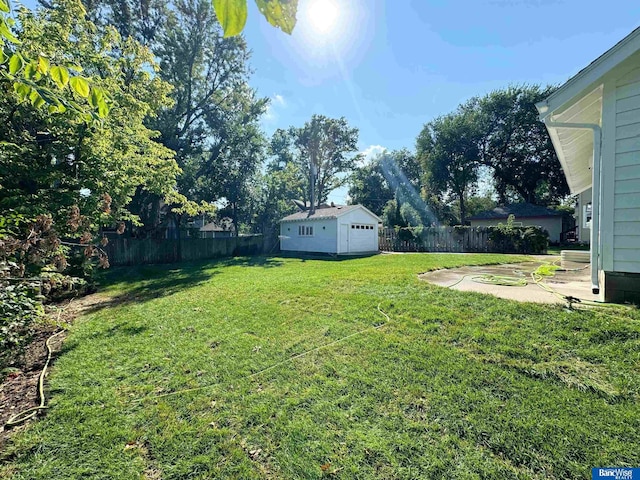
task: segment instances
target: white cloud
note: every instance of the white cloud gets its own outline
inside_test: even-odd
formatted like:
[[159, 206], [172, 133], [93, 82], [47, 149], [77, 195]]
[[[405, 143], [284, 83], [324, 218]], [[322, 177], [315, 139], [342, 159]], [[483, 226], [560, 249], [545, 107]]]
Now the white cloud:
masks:
[[367, 148], [361, 152], [360, 152], [364, 157], [362, 164], [365, 165], [369, 164], [375, 158], [388, 149], [380, 145], [372, 145]]
[[272, 99], [274, 104], [277, 105], [281, 106], [286, 107], [286, 102], [283, 96], [279, 94], [275, 94]]
[[278, 94], [274, 94], [270, 99], [271, 101], [267, 107], [264, 115], [263, 120], [267, 122], [273, 122], [277, 121], [278, 117], [277, 109], [282, 108], [286, 108], [287, 104], [286, 100], [282, 95]]

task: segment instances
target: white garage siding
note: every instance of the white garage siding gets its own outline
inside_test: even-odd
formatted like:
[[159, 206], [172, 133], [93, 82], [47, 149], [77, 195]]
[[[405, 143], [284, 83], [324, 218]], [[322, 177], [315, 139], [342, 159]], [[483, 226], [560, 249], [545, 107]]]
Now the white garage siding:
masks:
[[[297, 251], [327, 253], [337, 253], [337, 225], [335, 219], [328, 219], [324, 220], [313, 220], [294, 222], [285, 222], [281, 223], [281, 249], [287, 251]], [[301, 235], [300, 227], [313, 229], [310, 236], [305, 233]]]
[[616, 85], [615, 161], [614, 213], [613, 270], [619, 272], [640, 273], [640, 69], [636, 69], [619, 79]]
[[[370, 253], [378, 251], [378, 226], [379, 218], [360, 205], [327, 209], [319, 209], [313, 217], [298, 218], [301, 214], [295, 214], [282, 220], [280, 226], [280, 242], [281, 250], [286, 251], [318, 253], [349, 254]], [[334, 218], [327, 218], [328, 212]]]

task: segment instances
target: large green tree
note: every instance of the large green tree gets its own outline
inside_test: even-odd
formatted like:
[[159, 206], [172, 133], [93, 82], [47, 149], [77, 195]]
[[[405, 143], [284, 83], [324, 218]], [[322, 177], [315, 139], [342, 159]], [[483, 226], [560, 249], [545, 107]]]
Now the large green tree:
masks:
[[266, 109], [267, 100], [258, 98], [255, 92], [245, 85], [236, 89], [228, 101], [229, 105], [214, 112], [215, 117], [207, 120], [218, 126], [210, 136], [211, 148], [206, 154], [206, 161], [197, 162], [194, 179], [190, 184], [199, 185], [194, 194], [205, 198], [214, 198], [219, 202], [224, 201], [237, 234], [241, 222], [250, 223], [254, 200], [252, 193], [257, 181], [256, 175], [265, 158], [266, 141], [259, 123], [259, 119]]
[[281, 164], [276, 157], [267, 166], [264, 173], [259, 173], [256, 183], [257, 187], [254, 191], [256, 200], [255, 223], [259, 232], [265, 236], [265, 246], [270, 249], [277, 244], [279, 230], [278, 225], [279, 220], [288, 215], [294, 213], [299, 210], [291, 200], [303, 198], [306, 190], [306, 181], [300, 174], [298, 165], [293, 162], [286, 162]]
[[[155, 64], [151, 54], [133, 40], [123, 40], [114, 29], [98, 30], [84, 18], [82, 6], [76, 0], [60, 0], [55, 3], [56, 8], [33, 13], [25, 9], [19, 13], [20, 50], [32, 59], [41, 56], [57, 64], [83, 64], [83, 75], [90, 78], [96, 92], [107, 92], [110, 112], [101, 122], [85, 121], [69, 110], [52, 114], [23, 101], [20, 93], [8, 82], [0, 82], [2, 93], [0, 97], [0, 136], [4, 141], [0, 147], [0, 208], [28, 216], [50, 215], [60, 235], [82, 235], [85, 239], [101, 225], [124, 219], [133, 219], [127, 205], [138, 188], [155, 193], [176, 202], [183, 200], [175, 191], [175, 180], [179, 170], [171, 151], [156, 142], [157, 133], [145, 126], [144, 119], [170, 104], [169, 85], [152, 74]], [[81, 93], [64, 89], [59, 94], [65, 102], [80, 101]]]
[[424, 168], [427, 193], [446, 199], [446, 203], [457, 201], [460, 214], [460, 222], [464, 224], [466, 217], [466, 200], [475, 190], [477, 186], [479, 163], [478, 159], [479, 151], [476, 116], [473, 111], [465, 109], [459, 109], [454, 113], [440, 117], [426, 124], [417, 139], [417, 154]]
[[301, 179], [305, 179], [307, 187], [304, 200], [310, 203], [312, 188], [315, 196], [314, 208], [326, 201], [330, 192], [348, 183], [348, 176], [353, 170], [361, 158], [357, 153], [358, 129], [350, 126], [344, 117], [337, 119], [331, 118], [321, 115], [313, 115], [310, 121], [306, 122], [303, 127], [291, 127], [287, 130], [277, 130], [272, 138], [271, 147], [273, 153], [281, 164], [291, 161], [297, 165]]
[[508, 88], [495, 91], [483, 97], [473, 99], [461, 108], [472, 113], [475, 119], [478, 148], [478, 162], [487, 167], [491, 172], [495, 189], [502, 202], [515, 201], [523, 201], [541, 205], [547, 205], [561, 201], [569, 192], [567, 183], [549, 136], [543, 123], [539, 121], [535, 104], [549, 96], [556, 87], [524, 86], [513, 86]]
[[353, 204], [361, 204], [378, 215], [382, 215], [386, 204], [397, 197], [400, 202], [411, 202], [420, 196], [422, 171], [421, 166], [415, 154], [407, 149], [391, 151], [386, 151], [375, 157], [370, 162], [355, 169], [350, 178], [349, 196]]
[[[176, 152], [176, 158], [183, 172], [178, 179], [179, 191], [191, 199], [211, 205], [235, 196], [233, 211], [239, 214], [249, 205], [248, 198], [242, 195], [242, 186], [250, 181], [263, 149], [254, 147], [262, 142], [257, 123], [265, 109], [267, 100], [257, 96], [254, 90], [247, 87], [250, 73], [248, 48], [242, 37], [224, 38], [222, 29], [208, 0], [177, 0], [170, 2], [150, 0], [140, 3], [123, 0], [85, 0], [91, 14], [103, 24], [116, 26], [123, 36], [134, 35], [143, 30], [145, 43], [151, 48], [159, 62], [158, 76], [173, 86], [171, 96], [174, 101], [171, 106], [160, 109], [156, 118], [147, 121], [150, 127], [160, 132], [159, 142]], [[139, 192], [134, 202], [145, 219], [145, 229], [150, 232], [164, 226], [163, 219], [170, 218], [178, 225], [184, 222], [185, 217], [180, 211], [163, 215], [171, 207], [161, 203], [159, 197]]]

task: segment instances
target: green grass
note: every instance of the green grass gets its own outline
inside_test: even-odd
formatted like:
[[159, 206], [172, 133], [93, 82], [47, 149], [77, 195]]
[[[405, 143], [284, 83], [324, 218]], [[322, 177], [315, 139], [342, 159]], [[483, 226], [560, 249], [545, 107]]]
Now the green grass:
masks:
[[[640, 316], [636, 310], [569, 311], [560, 306], [524, 304], [432, 286], [417, 279], [418, 273], [441, 267], [522, 260], [502, 255], [387, 255], [339, 261], [272, 258], [242, 259], [185, 265], [113, 269], [104, 280], [114, 303], [77, 321], [49, 378], [51, 406], [46, 416], [16, 436], [3, 454], [0, 475], [20, 479], [101, 478], [105, 479], [340, 478], [428, 479], [441, 478], [590, 478], [591, 466], [640, 466]], [[365, 329], [364, 333], [248, 377], [293, 356]], [[167, 393], [204, 386], [208, 388], [172, 396], [153, 398]], [[392, 319], [385, 327], [372, 329], [386, 320], [377, 309], [378, 304]]]

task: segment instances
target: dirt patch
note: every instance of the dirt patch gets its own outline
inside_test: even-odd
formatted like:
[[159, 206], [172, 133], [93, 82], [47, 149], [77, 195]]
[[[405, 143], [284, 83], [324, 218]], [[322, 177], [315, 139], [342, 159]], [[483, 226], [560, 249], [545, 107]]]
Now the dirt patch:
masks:
[[[40, 323], [34, 329], [32, 341], [26, 346], [24, 353], [16, 363], [14, 372], [10, 373], [6, 378], [0, 379], [0, 449], [1, 451], [8, 438], [24, 427], [29, 422], [10, 428], [6, 426], [6, 422], [13, 416], [20, 412], [39, 405], [40, 401], [38, 390], [39, 377], [48, 356], [48, 351], [45, 344], [48, 338], [61, 329], [59, 325], [69, 324], [81, 314], [97, 309], [104, 303], [108, 302], [109, 298], [98, 294], [94, 294], [49, 308], [50, 321]], [[62, 346], [66, 335], [62, 334], [54, 338], [50, 343], [53, 353], [51, 365]], [[44, 415], [44, 411], [35, 416]]]

